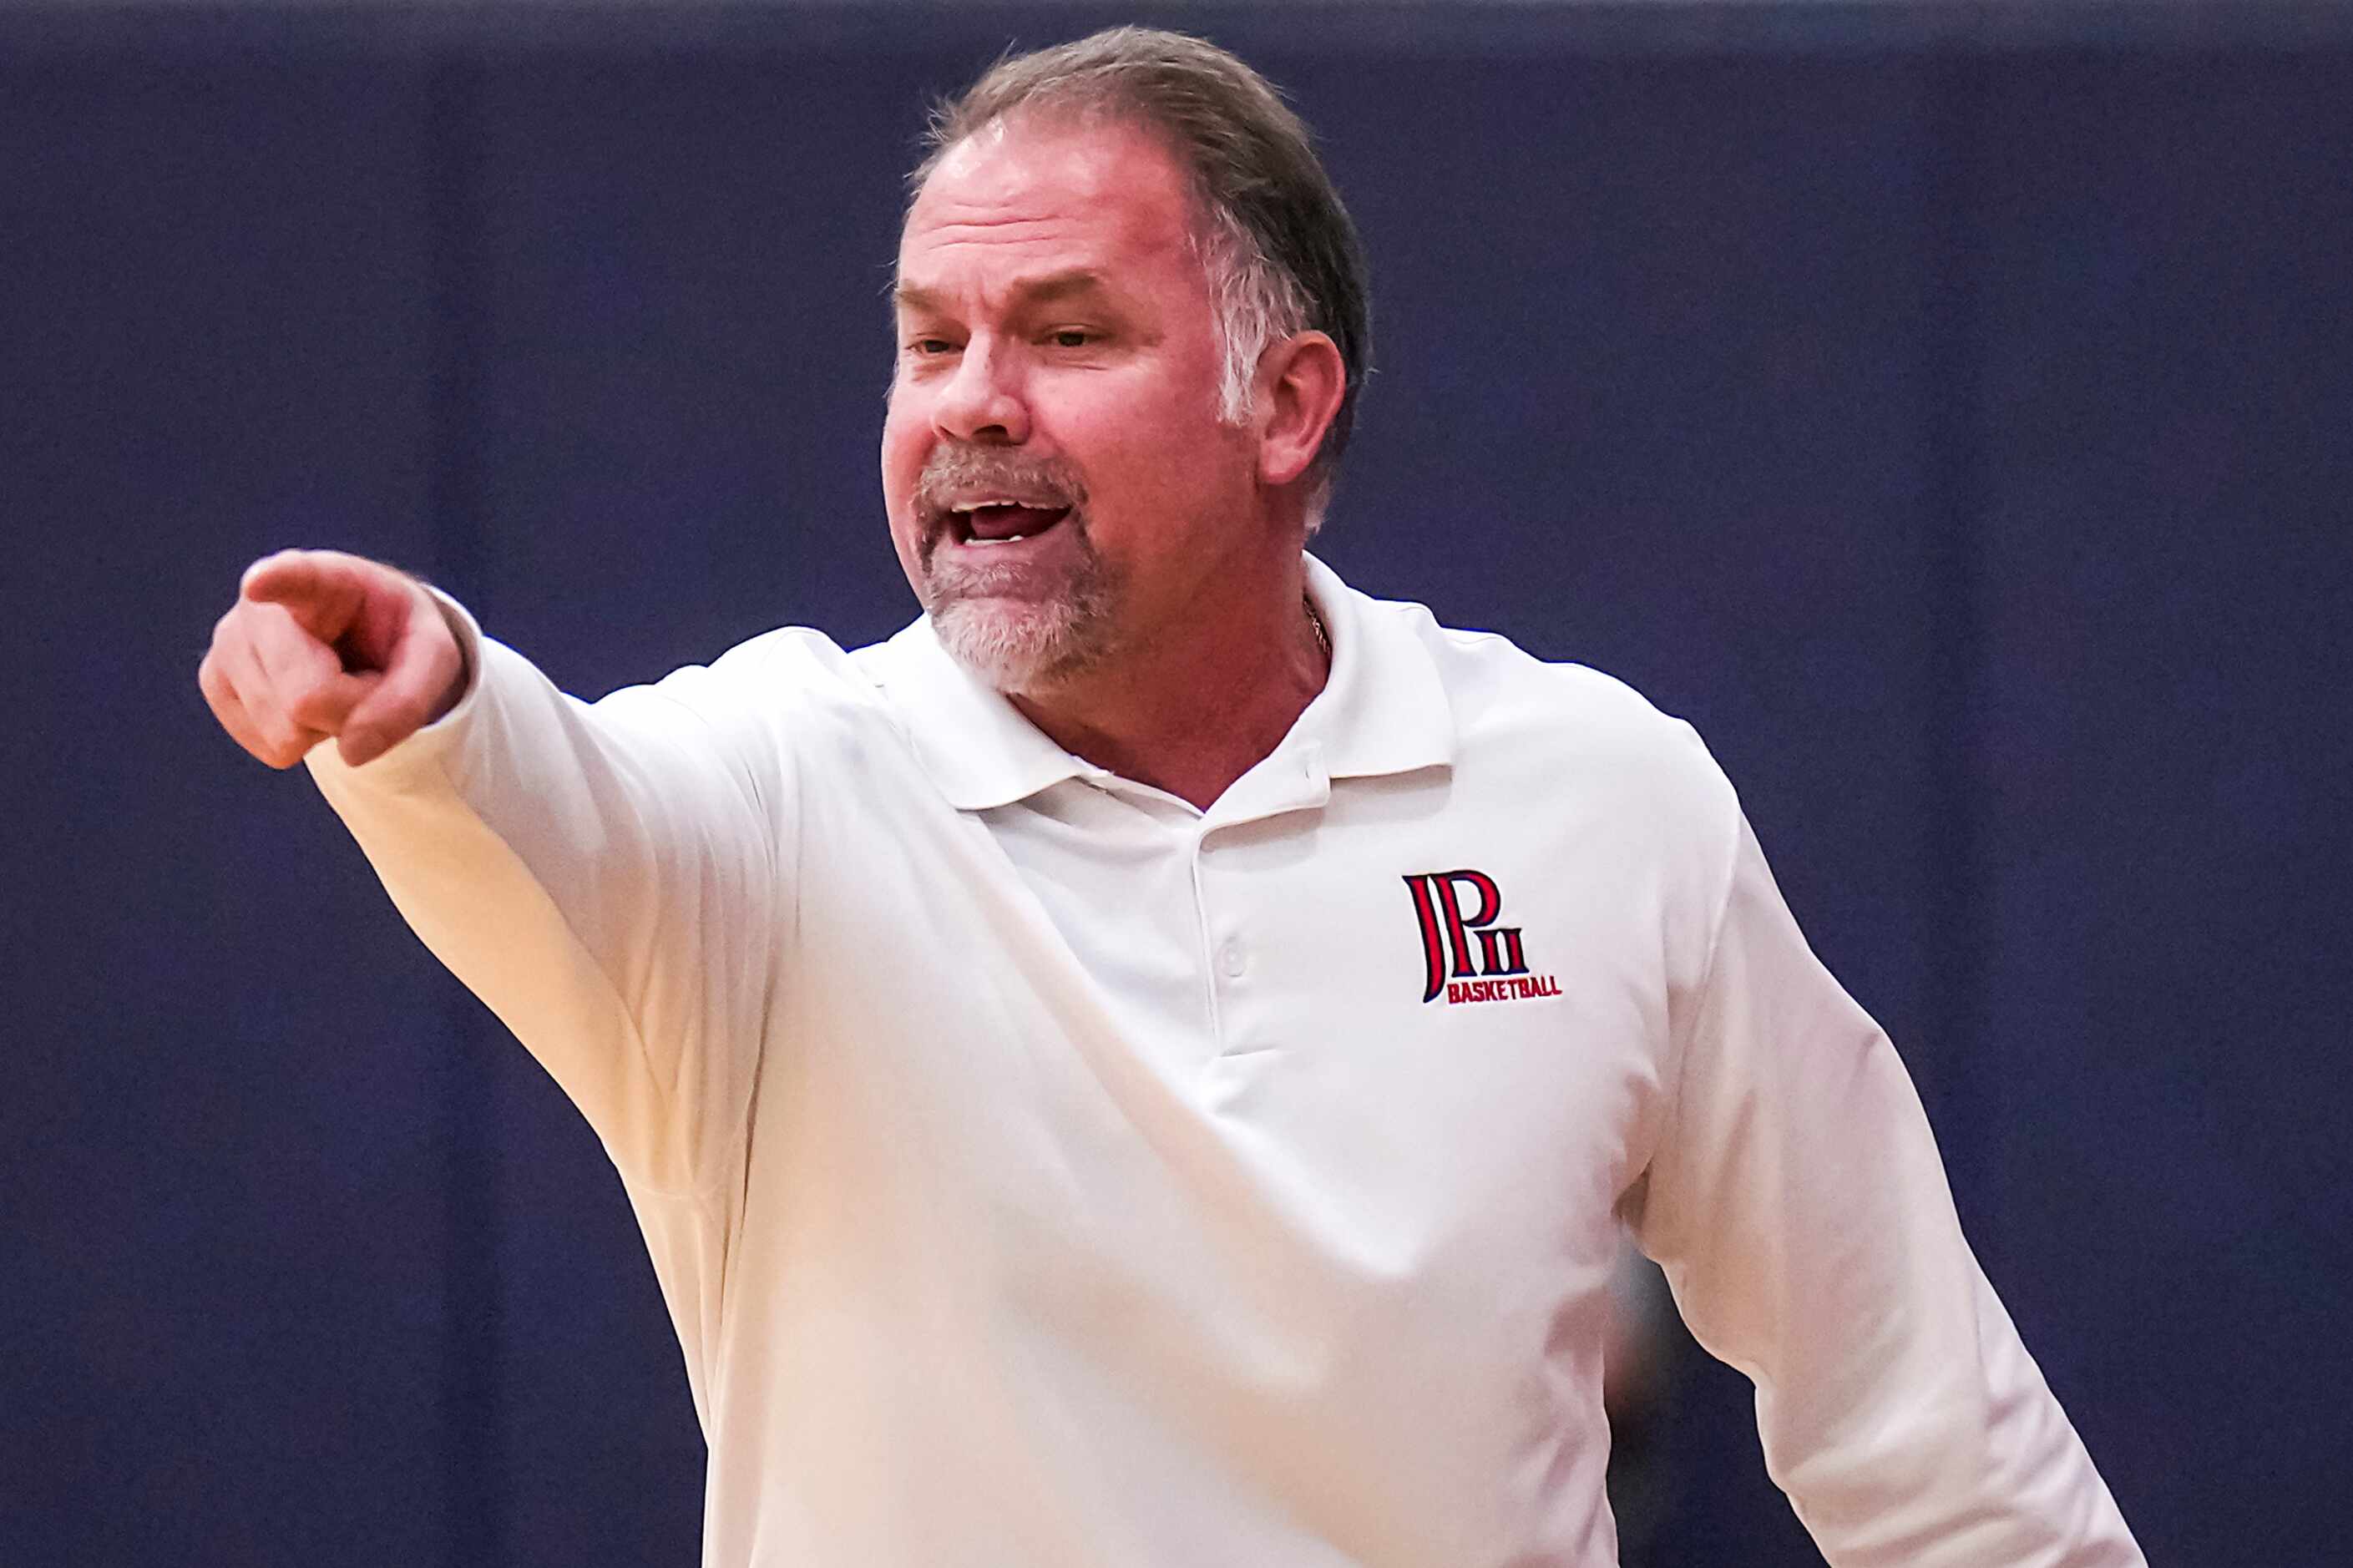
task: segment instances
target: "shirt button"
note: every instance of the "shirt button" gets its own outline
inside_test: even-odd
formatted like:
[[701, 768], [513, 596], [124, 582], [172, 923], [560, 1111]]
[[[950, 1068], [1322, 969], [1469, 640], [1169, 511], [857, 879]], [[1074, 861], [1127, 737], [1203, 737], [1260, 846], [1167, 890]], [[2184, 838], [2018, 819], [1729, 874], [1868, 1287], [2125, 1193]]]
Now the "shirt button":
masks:
[[1229, 978], [1236, 978], [1242, 974], [1247, 964], [1242, 946], [1237, 942], [1229, 941], [1222, 946], [1219, 956], [1219, 963], [1222, 973]]

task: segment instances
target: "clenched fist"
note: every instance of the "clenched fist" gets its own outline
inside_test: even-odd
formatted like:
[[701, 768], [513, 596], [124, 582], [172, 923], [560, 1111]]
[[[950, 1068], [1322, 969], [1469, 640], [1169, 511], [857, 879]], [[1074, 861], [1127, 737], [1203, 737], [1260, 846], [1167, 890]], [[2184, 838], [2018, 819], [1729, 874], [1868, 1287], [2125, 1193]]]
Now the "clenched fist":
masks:
[[454, 707], [464, 690], [467, 674], [460, 642], [439, 605], [416, 579], [381, 563], [337, 552], [285, 551], [259, 561], [245, 573], [237, 601], [218, 622], [197, 678], [214, 714], [241, 747], [274, 768], [291, 767], [321, 741], [333, 736], [345, 763], [366, 763]]

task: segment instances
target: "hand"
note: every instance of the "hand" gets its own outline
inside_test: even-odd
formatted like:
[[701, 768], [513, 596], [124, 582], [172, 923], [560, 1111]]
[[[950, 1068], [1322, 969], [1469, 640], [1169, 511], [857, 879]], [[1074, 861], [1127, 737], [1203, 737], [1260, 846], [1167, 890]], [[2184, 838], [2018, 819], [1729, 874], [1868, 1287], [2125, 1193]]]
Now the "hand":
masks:
[[289, 550], [259, 560], [244, 574], [238, 599], [216, 626], [211, 647], [199, 667], [198, 682], [216, 719], [245, 750], [274, 768], [290, 767], [323, 739], [334, 737], [344, 762], [356, 766], [373, 760], [454, 707], [465, 689], [467, 672], [460, 642], [438, 603], [416, 579], [382, 563], [338, 552]]

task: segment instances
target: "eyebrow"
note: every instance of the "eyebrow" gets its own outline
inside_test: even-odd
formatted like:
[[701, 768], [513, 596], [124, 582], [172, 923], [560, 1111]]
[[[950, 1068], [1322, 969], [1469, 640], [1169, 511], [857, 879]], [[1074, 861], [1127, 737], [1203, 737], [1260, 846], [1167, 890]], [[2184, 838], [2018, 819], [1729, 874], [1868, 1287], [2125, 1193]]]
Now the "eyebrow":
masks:
[[[1028, 305], [1050, 304], [1089, 292], [1106, 291], [1104, 279], [1092, 268], [1075, 268], [1019, 281], [1012, 289], [1018, 302]], [[940, 313], [947, 310], [945, 298], [932, 290], [902, 283], [893, 288], [893, 306], [901, 310]]]

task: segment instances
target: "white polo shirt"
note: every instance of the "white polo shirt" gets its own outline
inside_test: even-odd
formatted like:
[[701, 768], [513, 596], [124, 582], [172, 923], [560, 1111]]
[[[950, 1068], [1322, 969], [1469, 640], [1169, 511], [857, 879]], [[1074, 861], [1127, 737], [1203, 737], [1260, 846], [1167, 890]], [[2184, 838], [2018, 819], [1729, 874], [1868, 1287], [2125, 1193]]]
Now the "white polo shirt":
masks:
[[797, 1568], [1316, 1568], [1611, 1563], [1599, 1360], [1620, 1214], [1632, 1220], [1703, 1343], [1754, 1377], [1767, 1461], [1834, 1565], [2139, 1564], [2138, 1550], [1964, 1244], [1919, 1103], [1893, 1050], [1805, 949], [1720, 774], [1691, 731], [1610, 679], [1356, 594], [1311, 560], [1311, 591], [1333, 641], [1331, 679], [1281, 745], [1206, 812], [1066, 754], [944, 655], [924, 623], [856, 653], [793, 629], [590, 706], [562, 695], [518, 655], [472, 633], [476, 685], [453, 714], [361, 771], [318, 749], [311, 768], [421, 938], [513, 1028], [590, 1119], [624, 1178], [673, 1317], [710, 1452], [704, 1562]]

